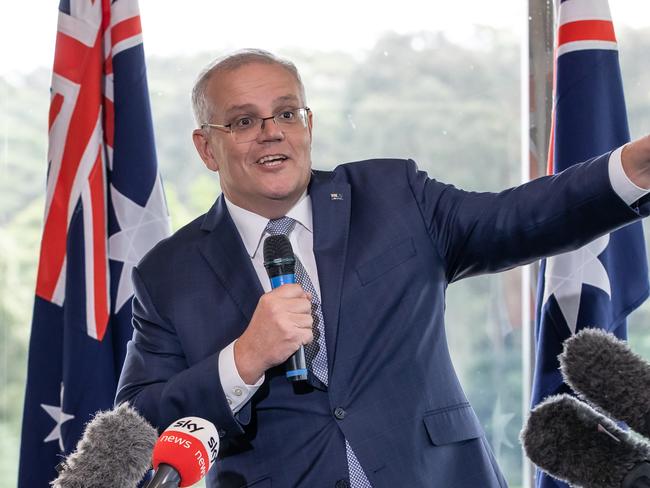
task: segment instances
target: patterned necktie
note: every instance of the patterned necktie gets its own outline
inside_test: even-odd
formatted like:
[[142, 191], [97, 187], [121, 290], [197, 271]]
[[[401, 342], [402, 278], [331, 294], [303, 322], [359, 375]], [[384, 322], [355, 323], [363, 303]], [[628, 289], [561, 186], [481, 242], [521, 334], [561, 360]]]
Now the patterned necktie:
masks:
[[[295, 269], [295, 274], [296, 282], [302, 286], [303, 290], [311, 294], [312, 299], [311, 308], [311, 312], [313, 320], [313, 328], [314, 340], [310, 343], [304, 346], [306, 362], [316, 377], [324, 384], [328, 385], [328, 376], [327, 357], [322, 312], [320, 298], [314, 287], [312, 282], [304, 267], [296, 255]], [[295, 226], [296, 222], [293, 218], [283, 217], [278, 219], [270, 220], [265, 230], [271, 235], [283, 235], [288, 236]]]
[[[313, 328], [314, 340], [309, 344], [305, 345], [305, 355], [308, 365], [314, 374], [323, 384], [328, 385], [327, 355], [324, 331], [324, 324], [320, 298], [310, 278], [300, 260], [295, 256], [296, 261], [295, 272], [296, 282], [300, 284], [305, 291], [311, 294], [312, 300], [311, 312], [313, 320]], [[372, 488], [370, 483], [350, 445], [346, 439], [346, 455], [348, 463], [350, 482], [351, 488]], [[267, 224], [266, 231], [271, 235], [284, 235], [288, 236], [295, 227], [296, 221], [288, 216], [271, 220]]]

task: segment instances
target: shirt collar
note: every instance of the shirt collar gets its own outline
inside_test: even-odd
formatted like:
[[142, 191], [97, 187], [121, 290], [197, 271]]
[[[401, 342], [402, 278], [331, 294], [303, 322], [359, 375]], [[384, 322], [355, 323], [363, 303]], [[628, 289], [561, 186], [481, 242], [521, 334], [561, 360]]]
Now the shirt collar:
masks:
[[[236, 227], [239, 232], [247, 252], [252, 259], [257, 252], [269, 219], [238, 206], [231, 202], [224, 194], [223, 197], [227, 208]], [[292, 218], [308, 231], [313, 233], [313, 224], [311, 199], [309, 195], [305, 192], [294, 206], [287, 212], [286, 216]]]

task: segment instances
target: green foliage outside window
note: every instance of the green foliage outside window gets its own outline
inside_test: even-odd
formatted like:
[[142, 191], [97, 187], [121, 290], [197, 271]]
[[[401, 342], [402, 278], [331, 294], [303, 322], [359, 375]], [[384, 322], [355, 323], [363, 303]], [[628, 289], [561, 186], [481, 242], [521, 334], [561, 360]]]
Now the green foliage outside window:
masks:
[[[519, 52], [518, 41], [488, 28], [477, 33], [480, 47], [464, 47], [452, 43], [441, 34], [385, 35], [361, 61], [345, 53], [292, 51], [281, 53], [294, 60], [303, 74], [308, 100], [315, 116], [313, 158], [315, 168], [328, 169], [343, 162], [374, 157], [411, 157], [433, 177], [469, 190], [499, 190], [518, 183], [520, 177]], [[43, 68], [22, 77], [0, 80], [0, 310], [0, 479], [15, 487], [30, 323], [43, 212], [47, 152], [46, 141], [50, 73]], [[482, 422], [511, 487], [521, 486], [521, 452], [517, 436], [522, 424], [521, 322], [516, 313], [518, 305], [516, 277], [513, 273], [467, 280], [449, 287], [447, 329], [455, 365], [465, 389]], [[159, 161], [175, 230], [208, 209], [219, 192], [218, 178], [204, 168], [193, 147], [190, 134], [194, 127], [188, 96], [196, 74], [218, 51], [187, 58], [148, 58], [148, 71]], [[619, 32], [621, 56], [632, 135], [650, 132], [650, 97], [643, 63], [637, 63], [650, 49], [650, 29]], [[630, 333], [633, 349], [650, 359], [650, 307], [644, 306], [631, 320]]]

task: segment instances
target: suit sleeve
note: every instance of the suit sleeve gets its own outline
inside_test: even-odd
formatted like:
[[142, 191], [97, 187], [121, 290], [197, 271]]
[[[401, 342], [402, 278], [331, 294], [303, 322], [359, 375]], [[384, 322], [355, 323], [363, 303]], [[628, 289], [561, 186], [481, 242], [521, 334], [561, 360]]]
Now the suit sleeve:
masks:
[[116, 403], [129, 402], [161, 430], [179, 418], [187, 416], [197, 416], [213, 422], [218, 428], [221, 437], [243, 434], [242, 425], [250, 421], [250, 402], [234, 417], [228, 404], [220, 383], [218, 351], [192, 366], [188, 365], [173, 325], [169, 323], [160, 316], [150, 296], [144, 281], [137, 268], [133, 269], [133, 280], [135, 295], [133, 301], [133, 318], [134, 334], [127, 347], [127, 355], [119, 382]]
[[531, 262], [539, 258], [577, 249], [590, 241], [647, 215], [650, 209], [647, 202], [632, 206], [627, 206], [611, 187], [608, 174], [609, 153], [583, 163], [577, 164], [557, 175], [543, 177], [499, 193], [466, 192], [430, 179], [424, 172], [418, 170], [413, 160], [406, 163], [407, 178], [427, 229], [445, 264], [448, 282], [477, 274], [500, 271]]

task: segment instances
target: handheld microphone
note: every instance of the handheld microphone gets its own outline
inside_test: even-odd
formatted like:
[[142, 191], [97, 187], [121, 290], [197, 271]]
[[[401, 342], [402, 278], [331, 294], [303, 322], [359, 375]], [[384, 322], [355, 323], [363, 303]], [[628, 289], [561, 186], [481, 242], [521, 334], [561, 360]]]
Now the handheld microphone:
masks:
[[54, 488], [100, 488], [109, 486], [117, 488], [133, 488], [142, 480], [150, 465], [151, 453], [157, 438], [157, 431], [126, 402], [112, 410], [97, 413], [87, 425], [75, 451], [66, 458], [57, 468], [59, 475], [50, 485]]
[[622, 341], [611, 334], [598, 329], [584, 329], [564, 342], [564, 351], [559, 357], [562, 373], [567, 384], [582, 398], [595, 405], [604, 412], [612, 417], [625, 422], [635, 431], [650, 438], [650, 364], [636, 354]]
[[146, 488], [174, 488], [191, 486], [205, 476], [216, 460], [219, 447], [219, 439], [216, 427], [210, 421], [197, 417], [185, 417], [176, 421], [163, 432], [158, 439], [153, 449], [153, 466], [156, 471], [155, 475], [146, 486]]
[[650, 443], [621, 429], [610, 419], [600, 414], [584, 403], [569, 395], [559, 395], [550, 397], [533, 409], [520, 436], [526, 454], [538, 467], [552, 476], [570, 484], [592, 488], [650, 488]]
[[[284, 284], [295, 283], [295, 259], [292, 247], [286, 235], [271, 235], [264, 240], [264, 264], [270, 279], [272, 290]], [[288, 380], [293, 381], [304, 381], [308, 379], [308, 375], [304, 350], [302, 344], [297, 351], [285, 362], [285, 373]]]

